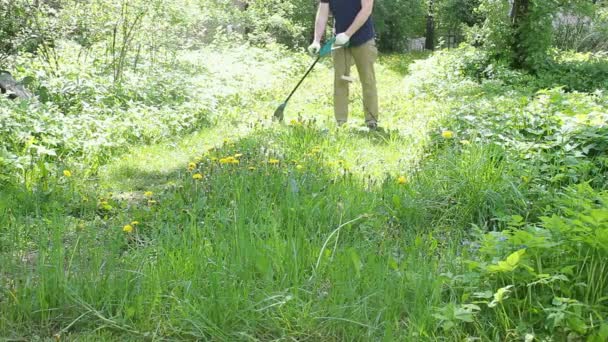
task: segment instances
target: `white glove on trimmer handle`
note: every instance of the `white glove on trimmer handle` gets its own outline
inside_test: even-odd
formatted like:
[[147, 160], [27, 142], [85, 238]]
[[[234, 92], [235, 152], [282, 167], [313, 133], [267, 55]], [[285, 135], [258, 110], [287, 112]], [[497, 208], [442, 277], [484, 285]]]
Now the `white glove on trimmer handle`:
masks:
[[316, 41], [314, 41], [308, 48], [308, 52], [312, 55], [317, 55], [319, 52], [321, 48], [320, 42]]
[[335, 45], [340, 46], [346, 45], [349, 42], [350, 38], [345, 32], [341, 33], [336, 36]]

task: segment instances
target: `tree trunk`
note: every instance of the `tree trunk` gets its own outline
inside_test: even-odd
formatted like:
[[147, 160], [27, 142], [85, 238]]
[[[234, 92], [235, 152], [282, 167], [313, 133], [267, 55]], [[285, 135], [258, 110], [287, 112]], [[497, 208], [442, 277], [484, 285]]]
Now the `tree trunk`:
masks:
[[435, 25], [434, 21], [433, 8], [434, 0], [429, 0], [429, 4], [427, 17], [426, 24], [425, 45], [425, 49], [433, 51], [435, 48]]
[[512, 9], [511, 7], [510, 17], [515, 33], [512, 49], [515, 55], [514, 64], [515, 67], [520, 68], [525, 66], [528, 55], [524, 45], [522, 42], [526, 36], [525, 31], [526, 26], [530, 12], [531, 0], [513, 0]]

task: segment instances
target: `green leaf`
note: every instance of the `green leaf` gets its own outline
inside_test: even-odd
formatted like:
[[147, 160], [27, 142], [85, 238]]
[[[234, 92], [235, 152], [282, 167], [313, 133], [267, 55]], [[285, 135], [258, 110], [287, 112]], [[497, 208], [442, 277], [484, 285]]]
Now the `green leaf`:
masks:
[[492, 308], [503, 302], [504, 300], [508, 298], [508, 294], [512, 291], [509, 290], [515, 285], [508, 285], [508, 286], [498, 289], [495, 294], [494, 292], [494, 297], [493, 301], [488, 304], [488, 307]]
[[487, 270], [492, 273], [505, 272], [503, 273], [510, 272], [516, 269], [522, 256], [524, 255], [526, 251], [525, 249], [521, 249], [509, 255], [505, 261], [500, 261], [495, 265], [491, 265], [487, 267]]
[[349, 251], [349, 255], [356, 273], [357, 278], [358, 276], [359, 278], [361, 274], [361, 270], [363, 265], [360, 258], [358, 254], [354, 248], [350, 248]]

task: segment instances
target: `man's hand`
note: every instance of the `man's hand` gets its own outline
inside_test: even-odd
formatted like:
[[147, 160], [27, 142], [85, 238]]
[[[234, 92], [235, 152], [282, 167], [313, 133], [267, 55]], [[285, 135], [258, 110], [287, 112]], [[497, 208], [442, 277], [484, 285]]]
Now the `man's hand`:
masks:
[[341, 46], [345, 45], [349, 42], [350, 38], [349, 35], [343, 32], [343, 33], [338, 34], [336, 37], [335, 43], [337, 46]]
[[312, 55], [317, 55], [319, 52], [321, 48], [320, 42], [316, 41], [314, 41], [308, 48], [308, 52]]

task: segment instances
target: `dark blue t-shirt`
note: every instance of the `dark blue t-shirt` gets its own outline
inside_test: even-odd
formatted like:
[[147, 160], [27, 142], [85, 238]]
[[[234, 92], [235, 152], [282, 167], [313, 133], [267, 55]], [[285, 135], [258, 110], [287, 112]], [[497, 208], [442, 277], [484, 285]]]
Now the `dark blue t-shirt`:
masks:
[[[319, 0], [323, 3], [329, 3], [330, 9], [335, 19], [335, 24], [336, 34], [344, 32], [348, 29], [361, 9], [361, 0]], [[350, 46], [358, 46], [374, 38], [374, 27], [372, 18], [370, 16], [363, 26], [350, 38]]]

